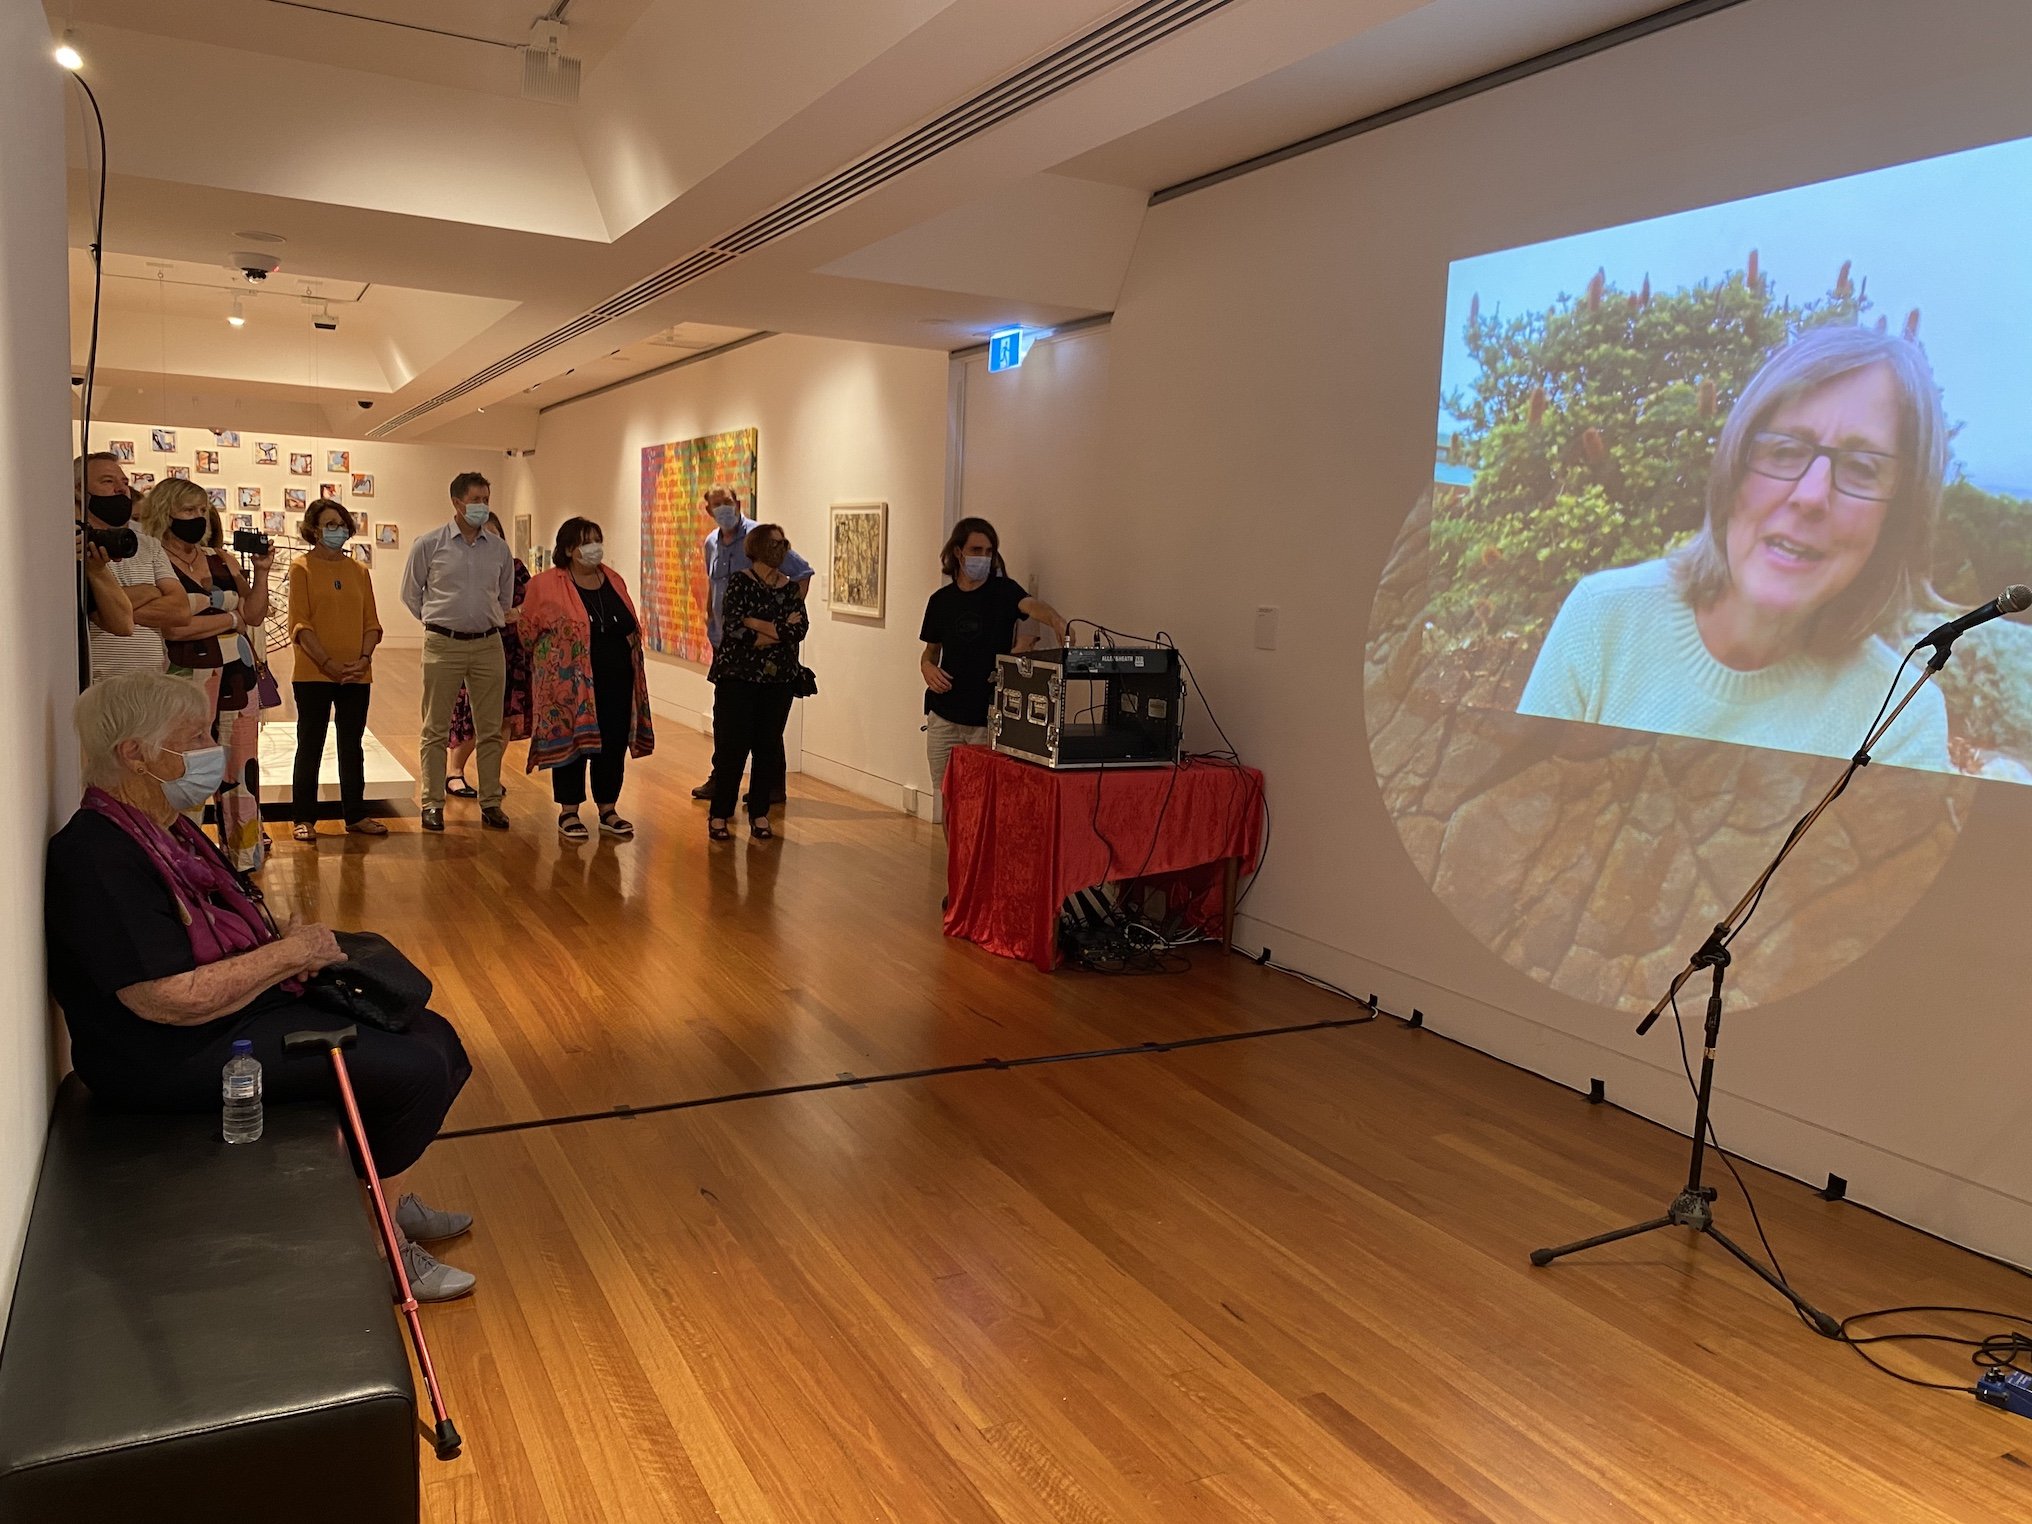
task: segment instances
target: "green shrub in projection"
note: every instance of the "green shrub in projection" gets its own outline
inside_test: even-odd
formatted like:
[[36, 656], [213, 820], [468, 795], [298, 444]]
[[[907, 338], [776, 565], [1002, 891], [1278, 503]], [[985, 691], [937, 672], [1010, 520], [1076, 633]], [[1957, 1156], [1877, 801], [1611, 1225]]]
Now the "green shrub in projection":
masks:
[[1655, 559], [1698, 530], [1714, 446], [1728, 411], [1766, 357], [1793, 334], [1813, 326], [1861, 321], [1871, 303], [1845, 265], [1825, 297], [1801, 306], [1778, 302], [1753, 250], [1743, 270], [1676, 292], [1624, 291], [1598, 270], [1578, 298], [1562, 294], [1548, 310], [1510, 317], [1471, 306], [1463, 336], [1480, 369], [1471, 385], [1448, 395], [1444, 405], [1461, 424], [1455, 453], [1475, 474], [1472, 488], [1435, 507], [1431, 536], [1436, 588], [1428, 645], [1459, 648], [1499, 639], [1536, 644], [1575, 582], [1588, 572]]

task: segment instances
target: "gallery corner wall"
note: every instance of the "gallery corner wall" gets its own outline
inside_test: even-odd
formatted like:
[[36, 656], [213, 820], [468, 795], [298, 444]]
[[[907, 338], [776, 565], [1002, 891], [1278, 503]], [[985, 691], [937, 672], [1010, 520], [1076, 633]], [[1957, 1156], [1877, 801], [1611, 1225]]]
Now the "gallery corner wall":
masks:
[[[641, 576], [641, 453], [644, 447], [748, 428], [758, 429], [758, 517], [781, 524], [817, 572], [811, 591], [812, 630], [803, 656], [820, 681], [819, 696], [798, 703], [790, 735], [793, 767], [899, 809], [926, 791], [917, 636], [924, 603], [938, 584], [937, 554], [944, 534], [948, 360], [944, 352], [776, 335], [594, 396], [551, 406], [541, 416], [533, 477], [540, 540], [547, 545], [561, 520], [577, 513], [602, 523], [613, 565], [639, 596]], [[887, 605], [881, 619], [835, 615], [826, 549], [831, 505], [872, 501], [888, 503]], [[651, 699], [664, 722], [703, 727], [712, 705], [703, 667], [657, 656], [650, 662]], [[702, 541], [712, 524], [700, 513], [689, 531]]]

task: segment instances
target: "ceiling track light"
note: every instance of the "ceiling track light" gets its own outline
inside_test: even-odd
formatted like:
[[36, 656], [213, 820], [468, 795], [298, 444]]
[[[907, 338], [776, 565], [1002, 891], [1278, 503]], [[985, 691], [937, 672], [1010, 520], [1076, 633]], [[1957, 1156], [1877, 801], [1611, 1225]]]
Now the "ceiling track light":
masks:
[[58, 45], [54, 51], [55, 60], [65, 69], [74, 72], [81, 70], [83, 59], [77, 47], [74, 28], [66, 28]]

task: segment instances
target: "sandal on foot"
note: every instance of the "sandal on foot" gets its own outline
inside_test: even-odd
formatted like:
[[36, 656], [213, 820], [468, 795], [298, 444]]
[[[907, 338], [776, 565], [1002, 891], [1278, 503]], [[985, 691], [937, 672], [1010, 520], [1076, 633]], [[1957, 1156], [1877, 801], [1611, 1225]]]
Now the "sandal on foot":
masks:
[[636, 834], [633, 824], [619, 815], [615, 809], [608, 808], [599, 811], [599, 828], [602, 835], [624, 840], [631, 839]]
[[724, 842], [731, 841], [732, 837], [729, 821], [719, 820], [709, 820], [708, 830], [710, 840], [714, 842]]
[[296, 841], [308, 843], [315, 841], [318, 833], [314, 824], [306, 822], [296, 823], [293, 829], [293, 836]]
[[474, 799], [478, 797], [477, 790], [472, 787], [461, 772], [448, 774], [445, 791], [449, 797], [464, 799]]
[[370, 836], [385, 836], [389, 834], [387, 826], [380, 820], [369, 817], [346, 823], [346, 833]]
[[774, 833], [767, 815], [758, 815], [751, 818], [751, 834], [755, 839], [766, 840], [772, 839]]
[[590, 840], [590, 831], [575, 811], [560, 814], [558, 829], [561, 837], [574, 844], [584, 844]]

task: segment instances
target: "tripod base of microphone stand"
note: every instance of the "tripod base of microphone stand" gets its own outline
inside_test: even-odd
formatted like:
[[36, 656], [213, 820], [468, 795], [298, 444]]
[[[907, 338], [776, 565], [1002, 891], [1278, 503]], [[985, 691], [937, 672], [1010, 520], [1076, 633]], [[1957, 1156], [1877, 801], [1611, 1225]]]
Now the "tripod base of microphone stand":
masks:
[[1564, 1256], [1675, 1226], [1687, 1227], [1712, 1239], [1781, 1295], [1824, 1337], [1840, 1338], [1840, 1323], [1796, 1293], [1773, 1269], [1741, 1247], [1713, 1224], [1712, 1189], [1686, 1190], [1674, 1199], [1663, 1216], [1557, 1247], [1536, 1249], [1529, 1254], [1533, 1265], [1543, 1267]]

